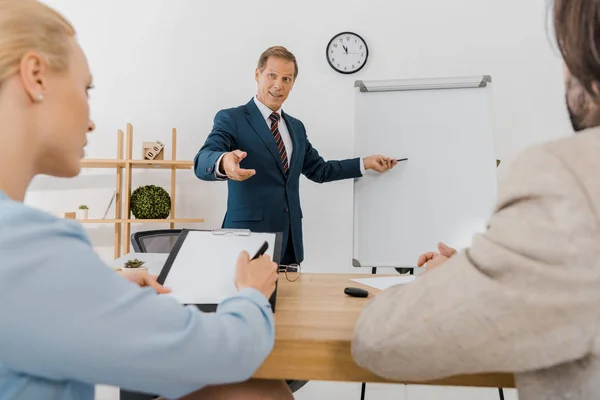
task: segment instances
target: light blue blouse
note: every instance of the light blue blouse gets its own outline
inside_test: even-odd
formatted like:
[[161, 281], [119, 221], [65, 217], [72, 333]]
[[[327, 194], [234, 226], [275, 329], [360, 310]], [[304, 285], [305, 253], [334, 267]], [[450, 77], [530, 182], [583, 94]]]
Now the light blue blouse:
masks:
[[103, 384], [175, 398], [180, 397], [207, 385], [242, 381], [251, 377], [270, 352], [274, 343], [274, 325], [273, 314], [267, 299], [255, 289], [247, 289], [220, 304], [216, 313], [200, 313], [196, 307], [184, 307], [171, 297], [158, 296], [152, 288], [142, 288], [120, 277], [98, 258], [79, 222], [61, 219], [11, 200], [0, 191], [0, 399], [47, 400], [94, 399], [94, 384]]

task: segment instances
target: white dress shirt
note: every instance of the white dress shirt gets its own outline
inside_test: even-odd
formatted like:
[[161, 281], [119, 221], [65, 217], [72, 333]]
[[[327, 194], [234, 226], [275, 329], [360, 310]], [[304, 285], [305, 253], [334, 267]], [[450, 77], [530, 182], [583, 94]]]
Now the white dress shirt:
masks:
[[[280, 116], [278, 124], [278, 128], [284, 144], [287, 154], [288, 164], [291, 160], [293, 149], [293, 145], [292, 140], [284, 119], [281, 113], [281, 108], [275, 112]], [[270, 116], [273, 112], [271, 109], [259, 101], [255, 95], [254, 101], [266, 122], [269, 129], [271, 129], [271, 123]]]
[[[280, 116], [278, 127], [281, 136], [287, 153], [288, 165], [292, 162], [291, 161], [293, 150], [293, 143], [288, 129], [284, 119], [281, 115], [281, 108], [275, 112]], [[273, 112], [270, 108], [265, 105], [255, 96], [253, 100], [261, 113], [270, 131], [271, 125], [270, 116]], [[223, 174], [219, 171], [221, 160], [226, 153], [224, 153], [217, 159], [214, 170], [216, 179], [227, 179], [227, 175]], [[361, 158], [360, 165], [361, 172], [364, 176], [365, 171], [364, 164]]]

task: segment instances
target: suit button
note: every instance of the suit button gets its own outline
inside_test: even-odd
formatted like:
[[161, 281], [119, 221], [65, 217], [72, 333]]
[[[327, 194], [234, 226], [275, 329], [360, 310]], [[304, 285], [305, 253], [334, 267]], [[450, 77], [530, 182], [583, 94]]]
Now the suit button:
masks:
[[287, 208], [284, 209], [285, 213], [289, 213], [289, 209]]
[[212, 172], [212, 168], [208, 167], [207, 169], [206, 167], [206, 172], [208, 173]]

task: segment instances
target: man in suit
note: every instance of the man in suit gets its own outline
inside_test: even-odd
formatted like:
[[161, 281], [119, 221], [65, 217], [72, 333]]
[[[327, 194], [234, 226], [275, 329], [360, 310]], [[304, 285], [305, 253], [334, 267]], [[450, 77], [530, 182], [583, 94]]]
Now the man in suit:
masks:
[[283, 232], [282, 265], [301, 263], [304, 258], [302, 227], [302, 211], [300, 203], [299, 188], [300, 175], [304, 174], [310, 180], [320, 183], [361, 177], [365, 170], [371, 169], [381, 172], [393, 168], [398, 161], [380, 155], [337, 161], [325, 161], [308, 140], [304, 124], [299, 120], [282, 111], [282, 106], [293, 87], [298, 74], [298, 66], [294, 55], [283, 47], [276, 46], [268, 49], [260, 56], [255, 74], [258, 88], [257, 95], [245, 105], [219, 111], [215, 117], [213, 129], [195, 158], [194, 169], [197, 177], [206, 181], [228, 180], [228, 193], [227, 210], [223, 223], [223, 228], [240, 228], [266, 232]]
[[351, 351], [358, 364], [389, 379], [421, 381], [461, 374], [492, 372], [515, 373], [520, 400], [590, 400], [600, 398], [600, 75], [600, 0], [554, 0], [554, 24], [558, 42], [566, 64], [567, 104], [577, 135], [528, 149], [519, 156], [501, 183], [497, 207], [485, 233], [476, 235], [471, 246], [460, 253], [440, 244], [439, 251], [423, 255], [418, 264], [428, 263], [426, 273], [412, 283], [391, 288], [377, 295], [364, 309], [357, 323]]

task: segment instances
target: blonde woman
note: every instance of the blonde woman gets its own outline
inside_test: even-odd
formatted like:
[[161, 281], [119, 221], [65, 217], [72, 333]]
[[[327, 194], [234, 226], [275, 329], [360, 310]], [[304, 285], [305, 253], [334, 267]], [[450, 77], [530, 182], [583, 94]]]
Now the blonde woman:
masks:
[[[78, 174], [87, 134], [95, 129], [90, 119], [87, 95], [92, 83], [90, 71], [83, 52], [77, 43], [73, 27], [56, 12], [35, 0], [0, 0], [0, 186], [0, 399], [94, 399], [94, 384], [101, 383], [172, 398], [249, 399], [286, 399], [292, 396], [284, 383], [248, 380], [272, 349], [274, 338], [273, 316], [267, 299], [273, 291], [277, 277], [275, 264], [266, 257], [250, 262], [247, 252], [240, 255], [237, 266], [238, 295], [225, 301], [216, 313], [204, 314], [192, 307], [182, 307], [175, 300], [155, 294], [166, 290], [146, 275], [136, 279], [143, 288], [118, 276], [97, 258], [82, 228], [75, 222], [63, 220], [25, 206], [23, 202], [28, 185], [37, 174], [71, 178]], [[123, 332], [116, 341], [114, 331]]]

